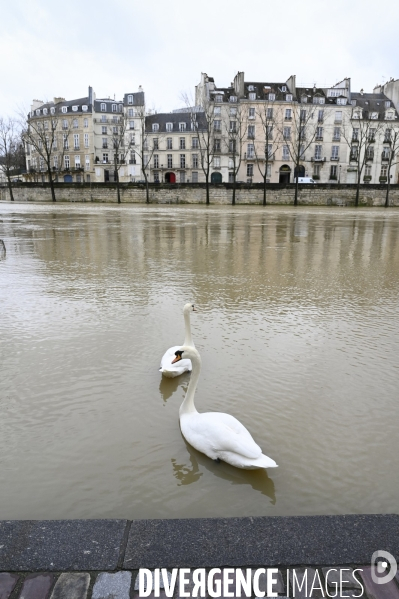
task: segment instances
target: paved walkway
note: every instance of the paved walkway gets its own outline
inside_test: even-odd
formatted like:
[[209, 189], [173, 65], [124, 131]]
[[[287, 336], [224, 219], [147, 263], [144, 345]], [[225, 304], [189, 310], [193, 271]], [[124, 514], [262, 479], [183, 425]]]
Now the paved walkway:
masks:
[[[399, 599], [399, 576], [382, 586], [372, 581], [370, 562], [372, 554], [378, 550], [389, 551], [399, 562], [399, 515], [377, 515], [372, 516], [338, 516], [157, 520], [136, 520], [0, 521], [0, 599], [138, 599], [138, 583], [137, 576], [139, 568], [206, 568], [208, 572], [212, 568], [279, 568], [278, 578], [273, 590], [283, 597], [295, 595], [300, 598], [311, 595], [316, 598], [336, 595], [340, 569], [344, 570], [341, 596], [375, 599]], [[266, 591], [266, 575], [261, 575], [259, 588]], [[229, 590], [235, 597], [235, 584], [222, 591], [222, 596]], [[298, 585], [304, 582], [305, 571], [307, 579], [298, 593]], [[173, 597], [179, 598], [178, 584]], [[167, 598], [164, 590], [160, 592], [161, 599]], [[353, 573], [354, 568], [361, 568], [362, 572]]]

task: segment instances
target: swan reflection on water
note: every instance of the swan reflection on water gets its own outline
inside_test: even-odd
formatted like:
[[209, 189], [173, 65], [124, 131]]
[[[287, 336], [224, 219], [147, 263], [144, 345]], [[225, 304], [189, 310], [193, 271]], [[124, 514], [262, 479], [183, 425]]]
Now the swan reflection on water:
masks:
[[175, 458], [171, 459], [174, 477], [179, 481], [178, 486], [188, 485], [197, 482], [203, 474], [204, 468], [220, 478], [230, 481], [232, 485], [249, 485], [256, 491], [270, 498], [270, 504], [275, 505], [276, 501], [274, 481], [268, 475], [265, 469], [251, 470], [245, 470], [236, 468], [224, 462], [216, 463], [209, 458], [192, 447], [182, 438], [185, 443], [189, 458], [190, 464], [178, 464]]
[[185, 394], [187, 390], [188, 385], [190, 378], [190, 373], [184, 373], [184, 374], [174, 378], [161, 377], [159, 388], [160, 393], [163, 399], [164, 403], [175, 393], [180, 386], [182, 387], [183, 394]]

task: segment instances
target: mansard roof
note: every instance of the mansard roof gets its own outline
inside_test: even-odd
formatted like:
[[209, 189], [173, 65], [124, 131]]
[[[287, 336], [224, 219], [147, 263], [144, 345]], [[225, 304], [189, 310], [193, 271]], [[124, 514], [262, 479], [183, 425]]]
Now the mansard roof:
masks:
[[[385, 116], [386, 110], [391, 109], [395, 111], [395, 119], [398, 119], [398, 114], [392, 101], [383, 93], [369, 93], [355, 92], [351, 94], [351, 99], [354, 103], [352, 108], [359, 107], [363, 110], [363, 117], [367, 119], [371, 112], [378, 113], [378, 120], [384, 120]], [[390, 106], [386, 107], [385, 102], [390, 102]]]
[[[192, 112], [181, 112], [179, 113], [160, 113], [146, 116], [145, 123], [146, 121], [146, 131], [152, 132], [152, 124], [159, 124], [159, 133], [169, 132], [167, 133], [175, 132], [179, 132], [179, 123], [185, 123], [187, 133], [191, 132]], [[205, 114], [202, 112], [195, 112], [197, 122], [200, 129], [206, 128]], [[172, 131], [166, 131], [166, 123], [173, 123]]]

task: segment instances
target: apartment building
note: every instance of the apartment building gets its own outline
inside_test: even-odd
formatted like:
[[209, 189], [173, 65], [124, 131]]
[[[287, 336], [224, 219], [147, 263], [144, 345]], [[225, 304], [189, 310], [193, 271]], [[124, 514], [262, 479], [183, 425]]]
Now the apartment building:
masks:
[[90, 86], [86, 97], [67, 101], [63, 98], [54, 98], [53, 102], [33, 101], [28, 118], [27, 133], [25, 137], [27, 180], [36, 181], [44, 181], [48, 179], [47, 161], [50, 161], [54, 180], [61, 182], [108, 182], [115, 180], [115, 160], [120, 181], [129, 182], [140, 178], [141, 165], [140, 156], [134, 149], [140, 146], [145, 116], [144, 93], [139, 87], [139, 93], [126, 93], [121, 101], [107, 99], [97, 99]]
[[146, 131], [146, 137], [144, 141], [144, 162], [147, 166], [146, 170], [148, 174], [149, 181], [155, 182], [178, 183], [190, 182], [194, 183], [204, 181], [204, 174], [201, 165], [201, 136], [205, 127], [205, 116], [203, 112], [191, 110], [186, 112], [178, 111], [170, 113], [153, 114], [146, 117], [145, 127]]

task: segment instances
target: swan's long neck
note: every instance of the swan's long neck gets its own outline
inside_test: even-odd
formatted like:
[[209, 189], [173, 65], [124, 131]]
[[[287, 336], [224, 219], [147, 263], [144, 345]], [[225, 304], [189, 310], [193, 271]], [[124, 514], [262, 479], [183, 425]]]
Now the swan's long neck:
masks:
[[184, 401], [181, 405], [179, 412], [180, 416], [191, 413], [197, 413], [194, 402], [194, 397], [198, 382], [200, 374], [201, 368], [201, 360], [200, 356], [196, 356], [191, 358], [192, 367], [192, 371], [189, 384]]
[[184, 310], [185, 332], [185, 337], [183, 345], [188, 346], [195, 347], [195, 346], [192, 340], [191, 331], [190, 314], [190, 310]]

